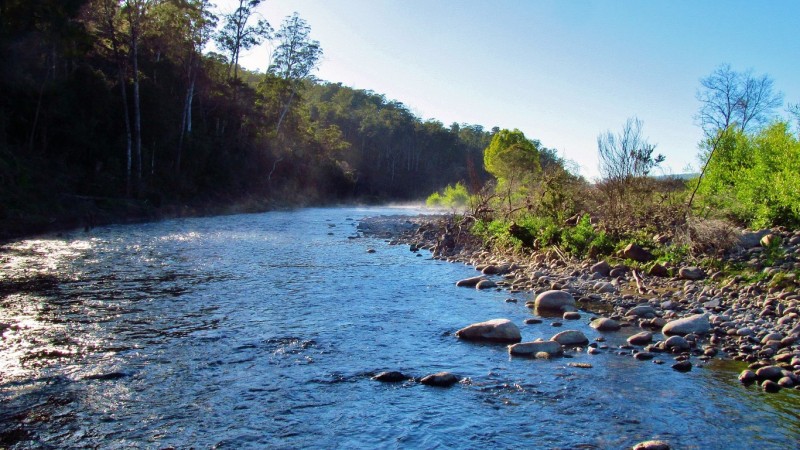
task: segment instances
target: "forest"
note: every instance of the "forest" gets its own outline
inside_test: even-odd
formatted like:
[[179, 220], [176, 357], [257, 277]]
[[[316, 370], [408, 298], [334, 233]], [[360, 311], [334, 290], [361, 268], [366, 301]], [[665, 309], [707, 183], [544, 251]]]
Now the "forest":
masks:
[[[374, 92], [316, 80], [313, 75], [323, 51], [321, 44], [311, 38], [311, 27], [296, 13], [274, 27], [255, 15], [256, 0], [241, 0], [236, 11], [224, 15], [207, 0], [3, 0], [0, 4], [0, 140], [0, 217], [4, 236], [70, 226], [90, 226], [99, 222], [153, 218], [159, 215], [196, 214], [267, 209], [273, 207], [355, 201], [372, 202], [419, 199], [451, 182], [468, 181], [477, 186], [489, 178], [481, 160], [493, 133], [478, 125], [422, 121], [401, 103]], [[275, 49], [266, 73], [248, 71], [237, 64], [240, 52], [269, 39]], [[213, 41], [220, 53], [205, 51]]]

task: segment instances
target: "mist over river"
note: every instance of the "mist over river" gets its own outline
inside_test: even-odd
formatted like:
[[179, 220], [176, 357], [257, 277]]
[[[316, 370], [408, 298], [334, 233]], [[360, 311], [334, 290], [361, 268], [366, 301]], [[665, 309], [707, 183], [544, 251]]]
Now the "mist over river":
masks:
[[[688, 373], [618, 354], [612, 349], [637, 329], [605, 334], [588, 327], [589, 315], [555, 329], [548, 318], [538, 325], [523, 325], [534, 313], [523, 305], [530, 294], [457, 288], [454, 281], [477, 274], [472, 267], [430, 259], [428, 251], [417, 254], [374, 238], [357, 236], [358, 219], [383, 214], [417, 214], [402, 208], [319, 208], [282, 212], [174, 220], [145, 224], [112, 226], [9, 243], [0, 250], [0, 328], [0, 446], [12, 448], [507, 448], [624, 448], [647, 439], [665, 439], [676, 449], [796, 449], [800, 440], [800, 390], [765, 395], [758, 387], [743, 387], [735, 380], [741, 364], [717, 359]], [[509, 318], [522, 328], [523, 341], [549, 337], [568, 328], [583, 331], [591, 341], [602, 334], [612, 350], [596, 356], [581, 352], [553, 360], [510, 359], [505, 346], [460, 342], [452, 333], [468, 324], [496, 318]], [[428, 387], [415, 382], [379, 383], [370, 377], [383, 370], [398, 370], [416, 377], [449, 370], [465, 380], [451, 388]], [[590, 363], [588, 370], [567, 363]]]

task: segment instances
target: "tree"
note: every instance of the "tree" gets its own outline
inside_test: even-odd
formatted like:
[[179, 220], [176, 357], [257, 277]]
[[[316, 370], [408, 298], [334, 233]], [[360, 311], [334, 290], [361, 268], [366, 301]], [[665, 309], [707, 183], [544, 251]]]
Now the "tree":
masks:
[[601, 174], [603, 178], [598, 185], [599, 191], [603, 193], [607, 202], [604, 207], [607, 222], [612, 223], [625, 216], [637, 216], [639, 208], [649, 204], [648, 200], [652, 194], [652, 186], [647, 177], [651, 170], [666, 159], [662, 154], [652, 156], [656, 146], [649, 143], [642, 133], [643, 122], [635, 117], [627, 119], [621, 133], [615, 134], [610, 131], [599, 135], [597, 140]]
[[774, 110], [783, 104], [782, 93], [773, 91], [773, 81], [768, 75], [754, 76], [752, 70], [741, 72], [734, 71], [729, 64], [722, 64], [709, 75], [701, 80], [701, 88], [697, 93], [697, 98], [702, 104], [697, 119], [708, 136], [712, 136], [719, 130], [724, 130], [732, 126], [742, 131], [752, 131], [769, 122], [774, 116]]
[[290, 92], [288, 98], [284, 103], [276, 128], [278, 132], [302, 81], [308, 78], [316, 67], [322, 55], [322, 51], [319, 41], [309, 39], [311, 27], [295, 13], [285, 19], [275, 37], [279, 42], [275, 50], [272, 61], [267, 72], [288, 83], [288, 87]]
[[484, 163], [486, 170], [500, 180], [514, 181], [529, 177], [541, 171], [538, 148], [532, 141], [528, 140], [520, 130], [511, 131], [504, 129], [498, 131], [494, 134], [490, 143], [484, 152]]
[[688, 203], [690, 209], [698, 189], [720, 142], [722, 142], [730, 131], [752, 132], [760, 129], [774, 117], [774, 110], [782, 104], [782, 93], [773, 91], [773, 80], [766, 74], [756, 78], [750, 70], [741, 73], [733, 70], [729, 64], [722, 64], [708, 77], [701, 79], [701, 88], [696, 95], [702, 104], [697, 119], [705, 134], [704, 145], [708, 150], [705, 156], [702, 169]]
[[258, 19], [255, 25], [247, 26], [254, 13], [254, 9], [260, 4], [262, 0], [239, 0], [239, 5], [233, 13], [223, 14], [223, 28], [217, 33], [215, 40], [221, 49], [229, 54], [229, 60], [228, 77], [233, 68], [233, 80], [238, 80], [238, 64], [241, 50], [247, 50], [262, 43], [264, 39], [269, 39], [272, 29], [269, 23], [264, 19]]
[[642, 133], [643, 122], [639, 118], [634, 117], [627, 120], [621, 133], [615, 135], [610, 130], [598, 136], [597, 140], [600, 163], [600, 171], [606, 181], [625, 182], [634, 178], [647, 176], [651, 170], [665, 160], [664, 155], [652, 156], [656, 146], [649, 143]]

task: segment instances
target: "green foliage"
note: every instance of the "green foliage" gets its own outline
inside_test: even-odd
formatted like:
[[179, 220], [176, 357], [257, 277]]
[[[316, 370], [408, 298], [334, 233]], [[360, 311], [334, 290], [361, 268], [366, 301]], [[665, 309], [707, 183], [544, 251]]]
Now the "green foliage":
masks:
[[588, 251], [590, 245], [597, 235], [591, 223], [589, 215], [583, 215], [576, 225], [576, 226], [565, 229], [561, 237], [561, 242], [565, 250], [569, 253], [576, 256], [584, 256]]
[[461, 182], [458, 182], [454, 185], [447, 185], [442, 192], [436, 192], [430, 195], [426, 200], [426, 205], [432, 207], [464, 208], [470, 203], [470, 196], [466, 188]]
[[782, 225], [795, 227], [800, 225], [800, 141], [790, 133], [788, 125], [783, 122], [777, 122], [752, 135], [739, 130], [728, 129], [720, 135], [715, 149], [710, 148], [714, 141], [707, 141], [706, 159], [714, 152], [709, 162], [706, 174], [698, 190], [704, 206], [710, 210], [720, 210], [736, 220], [755, 228]]
[[489, 145], [484, 152], [484, 165], [487, 171], [500, 180], [511, 181], [522, 181], [528, 179], [542, 170], [539, 159], [539, 152], [535, 144], [526, 138], [522, 132], [518, 130], [510, 131], [504, 128], [494, 135]]

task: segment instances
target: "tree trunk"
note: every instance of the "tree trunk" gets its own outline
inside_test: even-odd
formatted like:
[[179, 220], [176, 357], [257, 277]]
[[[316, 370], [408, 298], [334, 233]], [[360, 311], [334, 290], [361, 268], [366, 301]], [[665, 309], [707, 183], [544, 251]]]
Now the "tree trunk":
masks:
[[[140, 102], [139, 81], [138, 58], [138, 22], [135, 26], [132, 22], [131, 39], [133, 74], [134, 130], [135, 156], [136, 158], [136, 186], [137, 194], [141, 193], [142, 185], [142, 173], [141, 130], [141, 117]], [[136, 15], [140, 14], [137, 10]], [[137, 17], [136, 21], [140, 20]]]
[[276, 129], [276, 133], [279, 133], [281, 125], [289, 109], [291, 103], [295, 95], [296, 91], [296, 86], [293, 85], [292, 90], [289, 98], [279, 118]]

